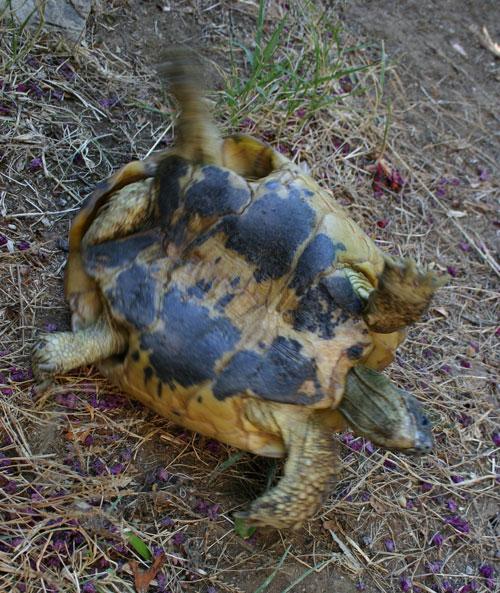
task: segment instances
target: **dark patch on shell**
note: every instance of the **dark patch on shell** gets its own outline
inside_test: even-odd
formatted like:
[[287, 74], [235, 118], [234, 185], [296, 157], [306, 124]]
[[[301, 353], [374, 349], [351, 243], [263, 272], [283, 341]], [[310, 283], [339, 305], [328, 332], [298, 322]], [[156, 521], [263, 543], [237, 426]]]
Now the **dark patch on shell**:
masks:
[[112, 312], [117, 314], [122, 317], [133, 327], [139, 329], [144, 329], [153, 324], [157, 317], [156, 292], [156, 284], [149, 271], [137, 263], [133, 263], [132, 265], [121, 272], [117, 277], [113, 285], [104, 292], [109, 302]]
[[231, 302], [235, 295], [232, 293], [228, 293], [219, 299], [215, 305], [215, 309], [219, 311], [219, 312], [223, 312], [226, 306]]
[[349, 318], [349, 314], [338, 307], [322, 283], [309, 288], [300, 301], [296, 309], [292, 311], [293, 317], [293, 328], [300, 331], [309, 331], [316, 334], [323, 339], [331, 339], [335, 337], [335, 329], [340, 323], [344, 322]]
[[362, 356], [364, 352], [364, 347], [357, 345], [353, 345], [346, 350], [347, 357], [351, 360], [359, 360]]
[[[278, 336], [263, 355], [253, 351], [246, 350], [237, 353], [223, 370], [215, 383], [213, 391], [216, 398], [220, 400], [250, 390], [264, 399], [279, 402], [302, 405], [310, 405], [323, 398], [316, 372], [315, 360], [301, 355], [302, 344], [295, 340]], [[299, 389], [307, 381], [313, 382], [316, 392], [311, 396]]]
[[334, 243], [327, 235], [320, 233], [311, 241], [299, 258], [290, 287], [295, 288], [297, 295], [303, 294], [305, 288], [311, 284], [317, 277], [322, 272], [328, 269], [334, 261], [337, 250], [346, 251], [346, 246], [342, 243]]
[[140, 338], [141, 349], [150, 351], [150, 361], [158, 377], [173, 389], [176, 382], [184, 387], [190, 386], [215, 377], [214, 366], [224, 353], [234, 348], [240, 337], [240, 331], [232, 325], [229, 319], [221, 316], [211, 317], [209, 309], [187, 299], [175, 285], [164, 295], [161, 308], [160, 317], [164, 325], [162, 330], [142, 334]]
[[213, 165], [206, 165], [197, 169], [204, 175], [203, 179], [192, 184], [185, 190], [185, 208], [203, 217], [226, 214], [233, 212], [239, 212], [250, 200], [250, 193], [249, 189], [241, 186], [242, 178], [232, 172]]
[[186, 294], [190, 297], [194, 297], [200, 299], [202, 299], [207, 292], [209, 292], [212, 287], [212, 282], [207, 281], [204, 279], [202, 279], [197, 282], [195, 286], [191, 286], [186, 290]]
[[151, 366], [146, 366], [144, 369], [144, 382], [145, 384], [152, 378], [153, 374], [153, 370]]
[[275, 279], [280, 278], [290, 270], [297, 249], [307, 238], [314, 229], [315, 212], [300, 198], [289, 196], [283, 200], [277, 193], [270, 192], [265, 194], [253, 203], [240, 215], [229, 215], [223, 218], [217, 229], [227, 235], [226, 246], [242, 255], [250, 262], [256, 266], [254, 274], [256, 280], [260, 282], [270, 278]]
[[156, 244], [160, 241], [160, 234], [155, 232], [149, 232], [136, 234], [124, 239], [110, 241], [90, 246], [85, 249], [83, 256], [86, 270], [91, 277], [98, 276], [103, 269], [108, 269], [122, 267], [126, 266], [133, 262], [141, 251]]
[[335, 274], [321, 279], [321, 282], [328, 292], [335, 303], [342, 309], [355, 316], [360, 316], [365, 306], [362, 300], [357, 294], [353, 288], [351, 282], [342, 274]]

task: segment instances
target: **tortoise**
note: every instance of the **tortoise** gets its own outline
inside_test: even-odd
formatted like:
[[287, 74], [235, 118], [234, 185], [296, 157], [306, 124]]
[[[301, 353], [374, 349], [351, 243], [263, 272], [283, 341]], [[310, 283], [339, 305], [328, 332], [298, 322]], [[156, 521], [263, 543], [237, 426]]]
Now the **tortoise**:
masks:
[[260, 140], [242, 134], [220, 137], [192, 68], [181, 55], [174, 55], [164, 73], [181, 108], [175, 147], [144, 160], [130, 163], [96, 187], [73, 221], [69, 236], [69, 252], [64, 289], [72, 314], [72, 331], [39, 335], [33, 350], [33, 370], [38, 383], [46, 386], [54, 376], [96, 361], [103, 374], [134, 398], [186, 428], [259, 455], [286, 458], [283, 477], [274, 488], [253, 502], [248, 510], [236, 514], [255, 526], [296, 527], [312, 516], [324, 498], [338, 469], [336, 434], [348, 425], [380, 446], [417, 454], [432, 450], [431, 426], [416, 399], [378, 372], [390, 363], [405, 334], [405, 328], [420, 318], [443, 279], [431, 271], [424, 272], [412, 261], [386, 256], [325, 190], [290, 160]]

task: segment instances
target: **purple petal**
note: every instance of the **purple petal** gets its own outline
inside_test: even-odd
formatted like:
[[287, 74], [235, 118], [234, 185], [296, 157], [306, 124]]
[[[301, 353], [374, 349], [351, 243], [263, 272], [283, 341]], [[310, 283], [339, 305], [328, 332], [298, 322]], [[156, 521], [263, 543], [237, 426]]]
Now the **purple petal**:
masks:
[[163, 519], [162, 519], [160, 524], [161, 526], [171, 528], [175, 526], [175, 521], [171, 518], [167, 516]]
[[452, 481], [455, 483], [460, 483], [464, 481], [464, 480], [461, 476], [457, 475], [453, 475], [455, 476], [452, 476]]
[[351, 441], [348, 445], [351, 450], [355, 451], [359, 451], [362, 449], [363, 445], [363, 444], [360, 440], [356, 439], [356, 440]]
[[183, 533], [179, 532], [173, 536], [172, 541], [174, 544], [179, 546], [183, 544], [186, 540], [186, 539]]
[[442, 535], [438, 533], [436, 533], [432, 538], [430, 542], [438, 548], [440, 548], [442, 545], [444, 540], [443, 539]]
[[445, 501], [445, 502], [450, 510], [454, 512], [457, 508], [456, 503], [451, 498], [447, 498]]
[[110, 473], [113, 475], [117, 475], [121, 473], [125, 467], [125, 465], [123, 464], [118, 464], [114, 466], [111, 466], [110, 469]]
[[500, 433], [496, 432], [493, 432], [492, 437], [493, 443], [494, 443], [496, 447], [500, 447]]
[[373, 454], [374, 452], [374, 448], [372, 443], [369, 440], [365, 442], [365, 449], [369, 454]]
[[462, 412], [461, 412], [458, 418], [458, 419], [460, 423], [464, 428], [471, 425], [472, 424], [472, 420], [471, 417]]
[[42, 161], [40, 157], [37, 157], [30, 162], [29, 167], [30, 171], [36, 170], [42, 166]]
[[484, 180], [484, 181], [488, 179], [488, 172], [487, 170], [483, 168], [479, 168], [478, 171], [478, 173], [479, 179]]
[[395, 546], [393, 540], [389, 538], [384, 539], [384, 543], [385, 547], [388, 552], [393, 552], [395, 548]]
[[219, 442], [215, 441], [210, 441], [212, 442], [207, 443], [205, 447], [206, 450], [216, 454], [220, 453], [221, 449], [221, 445]]
[[30, 248], [30, 243], [26, 241], [20, 241], [17, 245], [17, 247], [20, 251], [27, 250]]
[[447, 268], [447, 272], [454, 278], [457, 276], [457, 272], [456, 268], [450, 266]]
[[471, 364], [470, 362], [466, 360], [462, 360], [460, 363], [461, 367], [469, 369], [470, 367], [471, 369]]
[[471, 250], [471, 246], [467, 243], [463, 242], [460, 242], [459, 245], [461, 249], [465, 251], [469, 251]]
[[102, 474], [106, 473], [107, 469], [106, 464], [100, 459], [96, 459], [93, 464], [94, 468], [94, 472], [98, 475], [102, 475]]
[[422, 491], [430, 491], [432, 487], [430, 483], [423, 481], [421, 487], [422, 487]]
[[453, 516], [444, 520], [444, 522], [453, 526], [458, 531], [463, 533], [467, 533], [471, 530], [468, 525], [468, 522], [457, 515], [453, 515]]
[[493, 568], [491, 566], [487, 565], [482, 565], [479, 570], [480, 574], [484, 577], [486, 578], [490, 578], [493, 576], [494, 572]]

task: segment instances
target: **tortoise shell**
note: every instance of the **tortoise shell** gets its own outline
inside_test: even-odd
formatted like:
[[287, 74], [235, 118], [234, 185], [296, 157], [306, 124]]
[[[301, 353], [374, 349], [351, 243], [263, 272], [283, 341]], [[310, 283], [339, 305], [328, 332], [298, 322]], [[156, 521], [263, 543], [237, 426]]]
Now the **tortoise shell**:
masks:
[[[245, 398], [331, 410], [342, 400], [347, 372], [358, 362], [378, 368], [388, 363], [403, 334], [374, 334], [363, 319], [364, 302], [355, 291], [347, 273], [356, 269], [376, 288], [385, 258], [375, 244], [323, 189], [290, 160], [258, 140], [238, 134], [221, 143], [221, 163], [217, 165], [193, 162], [174, 152], [160, 155], [147, 162], [130, 164], [97, 188], [74, 222], [70, 236], [71, 253], [66, 280], [66, 297], [85, 326], [95, 321], [103, 304], [114, 324], [127, 330], [129, 347], [125, 355], [100, 362], [103, 373], [143, 403], [188, 428], [236, 446], [264, 455], [283, 455], [283, 445], [279, 434], [263, 433], [245, 414]], [[119, 205], [119, 225], [111, 231], [105, 220], [114, 204]], [[128, 218], [133, 218], [140, 229], [123, 237]], [[343, 425], [341, 417], [332, 415], [329, 422], [340, 429]], [[139, 209], [143, 218], [139, 224], [133, 209]]]

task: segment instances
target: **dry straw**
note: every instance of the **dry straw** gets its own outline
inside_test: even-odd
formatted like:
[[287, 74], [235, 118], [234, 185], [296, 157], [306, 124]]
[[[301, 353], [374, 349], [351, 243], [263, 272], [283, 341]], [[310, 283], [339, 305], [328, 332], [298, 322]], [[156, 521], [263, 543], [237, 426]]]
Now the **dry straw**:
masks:
[[[403, 254], [455, 276], [438, 294], [433, 307], [411, 332], [387, 374], [422, 400], [435, 426], [436, 452], [418, 461], [378, 450], [347, 433], [341, 437], [344, 466], [338, 484], [315, 518], [297, 533], [259, 532], [246, 542], [234, 533], [231, 512], [249, 503], [266, 485], [269, 462], [244, 455], [210, 482], [210, 475], [237, 451], [180, 429], [125, 399], [92, 368], [58, 379], [56, 388], [37, 400], [29, 368], [29, 348], [36, 330], [67, 327], [68, 315], [62, 292], [62, 271], [66, 257], [68, 222], [94, 183], [125, 162], [170, 144], [174, 107], [169, 104], [153, 72], [152, 60], [137, 56], [112, 31], [135, 26], [131, 3], [97, 3], [84, 45], [73, 48], [44, 35], [20, 32], [5, 19], [0, 22], [0, 215], [1, 384], [0, 393], [0, 592], [134, 592], [134, 560], [145, 571], [162, 551], [162, 565], [149, 591], [270, 592], [326, 590], [343, 575], [366, 591], [493, 591], [496, 587], [492, 568], [499, 552], [498, 409], [498, 264], [494, 256], [491, 206], [498, 198], [498, 162], [487, 154], [482, 119], [464, 103], [447, 110], [430, 96], [425, 106], [408, 103], [396, 71], [379, 61], [381, 51], [366, 46], [340, 55], [338, 49], [360, 45], [359, 40], [336, 27], [337, 13], [300, 4], [289, 15], [267, 65], [240, 98], [230, 77], [224, 90], [212, 93], [222, 128], [240, 127], [282, 149], [309, 170], [341, 202], [385, 251]], [[238, 39], [250, 49], [248, 34], [258, 26], [260, 12], [253, 2], [223, 3], [217, 8], [191, 1], [178, 9], [181, 24], [197, 22], [206, 70], [237, 73], [241, 80], [249, 80], [248, 58]], [[293, 94], [285, 65], [301, 62], [304, 81], [318, 71], [314, 93], [334, 100], [311, 111], [311, 83]], [[260, 22], [261, 47], [271, 39], [287, 11], [277, 2]], [[457, 168], [452, 158], [455, 144], [484, 168]], [[404, 113], [415, 113], [415, 126], [428, 130], [427, 146], [414, 141]], [[379, 87], [383, 76], [395, 99], [390, 117]], [[452, 137], [446, 131], [451, 118], [456, 130], [468, 130], [468, 136]], [[327, 79], [336, 59], [346, 75]], [[214, 74], [212, 87], [225, 82]], [[228, 109], [228, 102], [236, 97], [236, 109]]]

